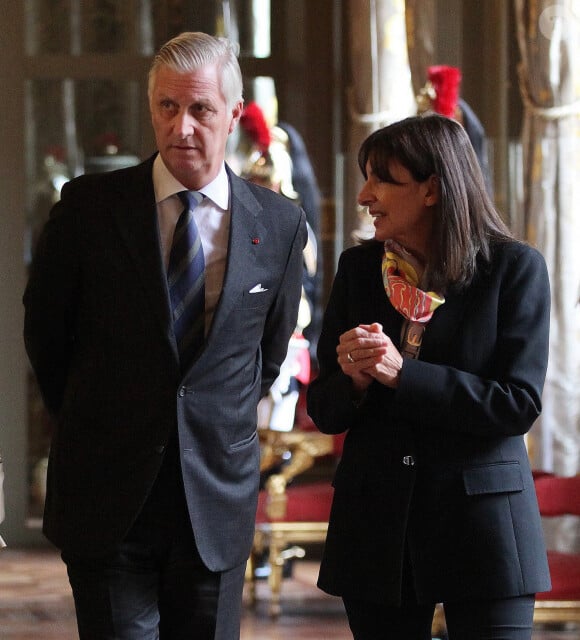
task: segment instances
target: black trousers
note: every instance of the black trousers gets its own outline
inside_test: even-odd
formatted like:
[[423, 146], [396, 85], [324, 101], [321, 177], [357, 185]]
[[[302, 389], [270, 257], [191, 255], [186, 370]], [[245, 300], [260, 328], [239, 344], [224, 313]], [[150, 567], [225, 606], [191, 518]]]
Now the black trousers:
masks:
[[[409, 553], [407, 548], [405, 552], [401, 594], [402, 600], [401, 607], [386, 606], [373, 602], [358, 600], [354, 598], [343, 598], [354, 640], [394, 640], [400, 638], [407, 640], [432, 640], [431, 629], [436, 603], [421, 604], [417, 602]], [[448, 640], [531, 640], [535, 599], [535, 594], [516, 597], [497, 599], [443, 603], [446, 623]]]
[[159, 477], [143, 509], [131, 530], [115, 552], [104, 558], [88, 558], [63, 552], [74, 597], [80, 640], [239, 640], [245, 563], [226, 572], [215, 573], [208, 570], [199, 556], [185, 502], [176, 445], [168, 449]]
[[[444, 604], [448, 640], [530, 640], [532, 636], [532, 624], [535, 596], [531, 595], [511, 598], [470, 602], [460, 602]], [[418, 605], [406, 604], [401, 607], [387, 607], [374, 603], [345, 598], [344, 602], [354, 640], [393, 640], [401, 638], [408, 640], [432, 640], [431, 627], [435, 605]]]

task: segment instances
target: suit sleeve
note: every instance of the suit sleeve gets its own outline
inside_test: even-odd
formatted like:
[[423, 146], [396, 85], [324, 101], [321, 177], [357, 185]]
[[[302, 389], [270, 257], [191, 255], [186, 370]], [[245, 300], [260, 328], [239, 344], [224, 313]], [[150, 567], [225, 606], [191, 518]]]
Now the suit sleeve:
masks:
[[292, 232], [292, 238], [287, 257], [286, 267], [276, 299], [268, 314], [261, 343], [262, 357], [262, 372], [261, 397], [265, 396], [278, 375], [288, 349], [288, 342], [296, 326], [302, 286], [303, 264], [303, 251], [307, 238], [307, 232], [305, 214], [301, 209], [298, 222]]
[[489, 325], [489, 333], [495, 330], [495, 335], [479, 335], [480, 341], [489, 343], [488, 364], [480, 370], [470, 370], [466, 367], [409, 360], [404, 362], [394, 408], [401, 416], [406, 415], [418, 426], [448, 430], [483, 437], [514, 436], [526, 433], [541, 413], [541, 399], [548, 361], [550, 304], [550, 286], [545, 261], [539, 252], [523, 245], [518, 254], [511, 254], [499, 270], [501, 274], [496, 284], [499, 288], [497, 307], [489, 311], [495, 322]]
[[25, 309], [24, 328], [25, 347], [47, 408], [52, 415], [58, 414], [61, 406], [74, 343], [74, 331], [76, 303], [79, 285], [79, 272], [77, 256], [79, 241], [74, 217], [69, 209], [67, 195], [68, 185], [64, 186], [61, 201], [54, 206], [38, 242], [23, 299]]

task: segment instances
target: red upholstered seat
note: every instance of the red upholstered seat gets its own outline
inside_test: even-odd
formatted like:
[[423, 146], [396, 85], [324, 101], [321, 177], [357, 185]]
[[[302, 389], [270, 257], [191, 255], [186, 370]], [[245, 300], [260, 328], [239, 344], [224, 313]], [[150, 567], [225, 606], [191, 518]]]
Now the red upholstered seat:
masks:
[[548, 551], [548, 558], [552, 582], [552, 590], [548, 592], [540, 593], [536, 596], [538, 600], [576, 600], [580, 602], [580, 554], [576, 554], [564, 553], [556, 551]]
[[[537, 594], [534, 622], [564, 623], [575, 622], [580, 623], [580, 553], [567, 552], [551, 549], [547, 552], [552, 584], [551, 591]], [[565, 477], [541, 471], [534, 471], [534, 481], [541, 515], [545, 518], [560, 516], [580, 516], [580, 475]]]
[[535, 485], [540, 511], [543, 517], [547, 517], [563, 515], [573, 515], [580, 516], [580, 475], [571, 476], [565, 477], [552, 474], [536, 474], [535, 481]]
[[552, 477], [555, 475], [551, 472], [535, 469], [533, 471], [532, 469], [532, 474], [535, 481], [543, 477]]
[[326, 481], [312, 482], [300, 485], [291, 485], [286, 488], [287, 503], [285, 517], [275, 520], [267, 517], [265, 510], [267, 499], [267, 492], [260, 491], [256, 522], [260, 523], [273, 521], [288, 522], [328, 522], [333, 491], [330, 481]]

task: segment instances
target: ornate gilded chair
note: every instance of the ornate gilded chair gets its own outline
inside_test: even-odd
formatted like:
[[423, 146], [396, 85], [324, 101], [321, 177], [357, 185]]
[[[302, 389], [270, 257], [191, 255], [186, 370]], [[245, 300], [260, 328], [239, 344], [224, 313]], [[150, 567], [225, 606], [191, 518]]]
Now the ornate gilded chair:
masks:
[[340, 451], [336, 439], [331, 436], [312, 431], [295, 430], [287, 433], [266, 431], [262, 436], [263, 444], [262, 467], [264, 471], [282, 462], [278, 472], [271, 474], [267, 479], [259, 497], [254, 544], [249, 562], [250, 598], [255, 600], [255, 571], [258, 560], [267, 551], [269, 569], [268, 583], [270, 592], [269, 612], [272, 617], [278, 616], [281, 610], [280, 599], [284, 566], [291, 557], [305, 557], [304, 549], [299, 545], [325, 542], [332, 497], [330, 478], [310, 481], [297, 478], [313, 467], [317, 459], [338, 455]]
[[272, 617], [277, 617], [281, 612], [280, 598], [284, 567], [289, 558], [304, 557], [305, 551], [299, 545], [325, 542], [333, 490], [328, 477], [323, 480], [312, 480], [296, 479], [302, 474], [313, 467], [316, 461], [322, 458], [339, 457], [341, 450], [342, 438], [322, 434], [314, 430], [295, 429], [289, 432], [278, 432], [263, 428], [260, 432], [262, 443], [262, 454], [261, 465], [263, 473], [275, 467], [276, 472], [269, 475], [259, 497], [254, 544], [248, 564], [247, 577], [249, 581], [250, 601], [254, 604], [256, 597], [256, 569], [261, 558], [267, 553], [269, 569], [268, 584], [270, 593], [269, 612]]

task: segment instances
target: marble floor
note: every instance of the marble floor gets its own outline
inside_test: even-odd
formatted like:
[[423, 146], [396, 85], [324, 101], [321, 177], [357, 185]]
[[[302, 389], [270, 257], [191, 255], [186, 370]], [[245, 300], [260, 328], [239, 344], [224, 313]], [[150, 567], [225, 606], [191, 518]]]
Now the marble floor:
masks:
[[[49, 549], [28, 550], [6, 549], [0, 553], [0, 640], [73, 640], [77, 638], [72, 599], [64, 567], [56, 553]], [[255, 608], [245, 607], [242, 625], [241, 640], [351, 640], [340, 600], [326, 595], [315, 587], [317, 563], [302, 561], [295, 561], [291, 578], [285, 579], [283, 587], [283, 612], [276, 621], [271, 620], [267, 611], [267, 583], [261, 579], [258, 584], [258, 602]], [[539, 629], [534, 633], [533, 640], [580, 640], [580, 629], [564, 631]]]

